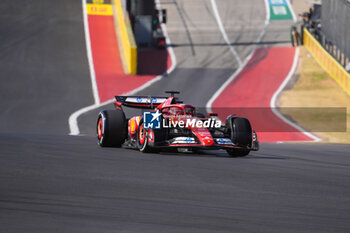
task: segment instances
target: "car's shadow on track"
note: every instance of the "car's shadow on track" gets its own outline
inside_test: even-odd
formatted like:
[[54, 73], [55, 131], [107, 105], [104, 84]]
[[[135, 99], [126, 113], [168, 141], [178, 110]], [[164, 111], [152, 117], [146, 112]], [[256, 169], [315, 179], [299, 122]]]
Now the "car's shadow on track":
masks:
[[255, 152], [252, 152], [248, 155], [244, 157], [232, 157], [228, 155], [225, 151], [218, 151], [212, 150], [214, 151], [204, 151], [188, 152], [184, 153], [184, 152], [164, 151], [157, 153], [153, 153], [158, 155], [167, 156], [188, 157], [195, 157], [216, 158], [221, 158], [240, 159], [264, 159], [283, 160], [288, 158], [280, 156], [274, 155], [268, 155]]

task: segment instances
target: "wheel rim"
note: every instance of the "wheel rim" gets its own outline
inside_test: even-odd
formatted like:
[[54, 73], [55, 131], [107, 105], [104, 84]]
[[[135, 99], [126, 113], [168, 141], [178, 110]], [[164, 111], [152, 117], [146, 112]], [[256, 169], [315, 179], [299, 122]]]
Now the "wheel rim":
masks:
[[143, 123], [140, 127], [139, 132], [139, 141], [141, 145], [143, 145], [145, 141], [146, 135], [145, 128], [144, 130]]
[[97, 129], [98, 140], [99, 139], [103, 138], [102, 137], [103, 127], [103, 122], [101, 117], [98, 122]]
[[149, 129], [148, 134], [148, 142], [149, 142], [153, 143], [154, 141], [154, 133], [152, 129]]

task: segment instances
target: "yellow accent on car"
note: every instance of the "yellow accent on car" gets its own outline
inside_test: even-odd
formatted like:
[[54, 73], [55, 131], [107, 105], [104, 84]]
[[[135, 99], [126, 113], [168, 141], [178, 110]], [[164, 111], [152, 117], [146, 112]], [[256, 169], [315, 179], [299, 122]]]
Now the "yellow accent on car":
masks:
[[136, 125], [135, 118], [132, 118], [130, 121], [130, 132], [133, 133], [135, 132]]

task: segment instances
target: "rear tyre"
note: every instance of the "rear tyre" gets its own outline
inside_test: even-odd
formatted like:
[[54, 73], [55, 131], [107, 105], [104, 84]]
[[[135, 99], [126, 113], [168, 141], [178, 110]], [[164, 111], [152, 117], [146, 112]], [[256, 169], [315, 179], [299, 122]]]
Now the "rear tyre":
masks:
[[141, 118], [140, 123], [137, 132], [137, 146], [140, 151], [144, 153], [148, 153], [151, 152], [151, 149], [149, 145], [148, 144], [149, 137], [148, 134], [148, 130], [144, 128], [143, 118], [142, 120]]
[[125, 140], [127, 136], [127, 123], [124, 112], [119, 110], [104, 110], [99, 113], [97, 121], [97, 136], [98, 144], [102, 147], [121, 147]]
[[232, 157], [243, 157], [249, 154], [251, 149], [252, 139], [252, 128], [250, 123], [248, 119], [239, 117], [235, 117], [237, 118], [231, 118], [230, 120], [231, 128], [230, 126], [231, 138], [232, 142], [236, 145], [243, 147], [245, 149], [231, 148], [230, 148], [226, 150], [228, 154]]

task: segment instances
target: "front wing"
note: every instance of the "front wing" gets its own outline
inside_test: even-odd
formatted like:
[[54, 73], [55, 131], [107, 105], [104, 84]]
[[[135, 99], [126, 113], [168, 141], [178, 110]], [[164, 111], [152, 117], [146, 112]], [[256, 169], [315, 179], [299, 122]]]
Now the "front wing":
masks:
[[195, 140], [195, 138], [189, 137], [179, 137], [166, 141], [152, 144], [151, 146], [155, 148], [194, 148], [206, 150], [211, 150], [226, 149], [230, 148], [243, 149], [248, 149], [253, 150], [253, 148], [248, 148], [237, 145], [234, 144], [230, 139], [226, 138], [216, 138], [214, 139], [214, 143], [210, 145], [204, 145]]

